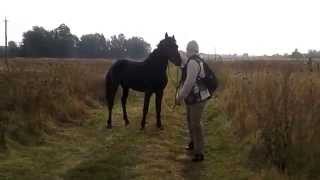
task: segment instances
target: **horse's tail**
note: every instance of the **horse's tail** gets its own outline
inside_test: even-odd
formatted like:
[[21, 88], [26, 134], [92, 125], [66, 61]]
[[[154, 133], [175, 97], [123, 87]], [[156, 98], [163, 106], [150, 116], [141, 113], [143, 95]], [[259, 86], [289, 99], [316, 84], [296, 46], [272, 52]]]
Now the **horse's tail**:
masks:
[[109, 94], [107, 93], [110, 93], [112, 89], [112, 74], [111, 70], [109, 70], [105, 77], [105, 100], [107, 101], [107, 105], [109, 106], [109, 102], [108, 100]]

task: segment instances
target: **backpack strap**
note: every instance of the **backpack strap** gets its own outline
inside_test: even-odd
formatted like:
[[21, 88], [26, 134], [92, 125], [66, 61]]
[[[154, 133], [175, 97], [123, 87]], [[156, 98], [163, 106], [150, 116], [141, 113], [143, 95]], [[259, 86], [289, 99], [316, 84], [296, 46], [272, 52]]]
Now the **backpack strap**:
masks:
[[188, 59], [187, 63], [192, 59], [194, 59], [199, 65], [200, 67], [200, 62], [205, 63], [204, 60], [198, 55], [196, 54], [192, 56]]
[[193, 59], [203, 62], [203, 60], [199, 55], [195, 54], [191, 56], [188, 60]]
[[200, 78], [201, 69], [201, 65], [199, 61], [203, 62], [202, 61], [202, 59], [199, 55], [195, 54], [196, 55], [193, 55], [189, 58], [188, 59], [186, 65], [187, 67], [187, 65], [191, 59], [195, 60], [198, 64], [199, 66], [199, 70], [197, 76], [197, 80], [201, 79]]
[[[197, 79], [198, 81], [200, 76], [201, 70], [201, 66], [199, 62], [199, 59], [201, 59], [198, 55], [194, 55], [190, 57], [189, 57], [184, 67], [182, 68], [184, 72], [185, 71], [186, 73], [188, 64], [192, 59], [194, 60], [198, 63], [199, 67], [199, 70], [197, 75]], [[181, 86], [183, 82], [181, 81], [186, 80], [182, 78], [184, 77], [182, 77], [179, 82], [179, 86]], [[185, 76], [184, 78], [186, 78]]]

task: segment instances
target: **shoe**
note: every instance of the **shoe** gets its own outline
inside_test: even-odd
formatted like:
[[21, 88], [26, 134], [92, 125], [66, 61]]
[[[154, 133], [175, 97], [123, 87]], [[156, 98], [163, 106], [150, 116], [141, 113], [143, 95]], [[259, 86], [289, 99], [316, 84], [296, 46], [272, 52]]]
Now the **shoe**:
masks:
[[193, 142], [190, 142], [186, 148], [184, 149], [189, 150], [193, 150], [194, 148]]
[[194, 156], [192, 160], [194, 162], [199, 162], [204, 160], [204, 155], [202, 154], [198, 154], [194, 155]]

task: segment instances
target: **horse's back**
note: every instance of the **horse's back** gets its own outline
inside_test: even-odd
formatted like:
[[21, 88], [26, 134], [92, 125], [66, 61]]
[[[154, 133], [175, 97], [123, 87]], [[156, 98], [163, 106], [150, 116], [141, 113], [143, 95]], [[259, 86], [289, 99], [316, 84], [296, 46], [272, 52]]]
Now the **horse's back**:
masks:
[[111, 78], [118, 81], [121, 85], [122, 86], [133, 89], [139, 91], [149, 91], [147, 90], [155, 91], [160, 89], [164, 89], [167, 83], [167, 77], [160, 74], [152, 68], [146, 66], [145, 62], [140, 62], [132, 61], [125, 59], [118, 59], [112, 66], [109, 71], [107, 76], [112, 76]]
[[117, 60], [113, 63], [112, 64], [108, 71], [107, 72], [105, 77], [106, 79], [111, 78], [117, 77], [120, 72], [121, 74], [122, 69], [126, 67], [128, 62], [128, 60], [122, 59], [124, 60], [120, 59], [122, 60]]

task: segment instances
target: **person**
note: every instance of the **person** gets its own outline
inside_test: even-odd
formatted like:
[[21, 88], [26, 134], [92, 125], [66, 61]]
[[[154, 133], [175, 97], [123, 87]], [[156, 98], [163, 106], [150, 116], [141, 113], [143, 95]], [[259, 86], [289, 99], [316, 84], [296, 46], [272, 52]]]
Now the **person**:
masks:
[[192, 161], [204, 161], [204, 138], [202, 125], [201, 120], [202, 114], [204, 110], [207, 100], [211, 97], [209, 92], [205, 85], [201, 82], [201, 78], [205, 77], [205, 73], [202, 61], [199, 60], [200, 57], [199, 52], [199, 47], [197, 42], [193, 40], [187, 44], [186, 54], [186, 58], [182, 57], [180, 65], [182, 69], [182, 75], [180, 83], [180, 87], [177, 93], [176, 98], [176, 104], [179, 105], [183, 102], [186, 104], [187, 118], [188, 130], [189, 128], [190, 141], [189, 145], [185, 148], [188, 150], [193, 150], [193, 157]]

